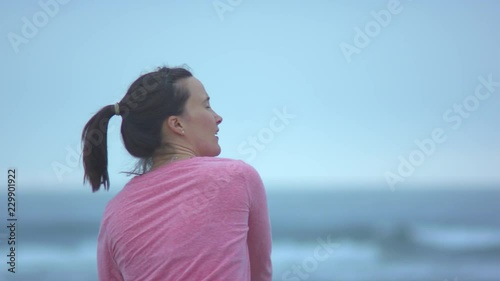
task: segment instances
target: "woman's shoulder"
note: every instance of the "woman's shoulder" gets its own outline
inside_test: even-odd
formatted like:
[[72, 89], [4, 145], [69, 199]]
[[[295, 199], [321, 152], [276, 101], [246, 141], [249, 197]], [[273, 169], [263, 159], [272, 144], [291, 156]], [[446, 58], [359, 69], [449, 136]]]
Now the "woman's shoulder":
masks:
[[254, 167], [247, 163], [242, 160], [236, 159], [227, 158], [219, 157], [200, 157], [202, 161], [212, 168], [221, 172], [241, 173], [246, 174], [252, 174], [257, 173]]

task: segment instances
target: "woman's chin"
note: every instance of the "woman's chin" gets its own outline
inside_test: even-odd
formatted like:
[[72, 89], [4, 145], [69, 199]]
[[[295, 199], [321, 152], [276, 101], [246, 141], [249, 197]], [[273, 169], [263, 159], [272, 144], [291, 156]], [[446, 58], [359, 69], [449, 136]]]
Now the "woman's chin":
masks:
[[206, 150], [205, 153], [201, 153], [201, 156], [212, 157], [218, 156], [221, 152], [221, 147], [217, 144], [214, 145], [214, 146], [209, 149]]
[[217, 147], [215, 151], [215, 155], [213, 156], [217, 156], [220, 155], [221, 151], [221, 148], [217, 143]]

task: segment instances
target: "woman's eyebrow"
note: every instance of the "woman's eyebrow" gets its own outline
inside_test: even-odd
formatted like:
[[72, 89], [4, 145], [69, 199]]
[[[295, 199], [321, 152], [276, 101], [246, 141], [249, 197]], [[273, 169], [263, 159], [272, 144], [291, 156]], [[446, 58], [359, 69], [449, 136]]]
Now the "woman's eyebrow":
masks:
[[210, 97], [208, 97], [202, 102], [204, 103], [209, 101]]

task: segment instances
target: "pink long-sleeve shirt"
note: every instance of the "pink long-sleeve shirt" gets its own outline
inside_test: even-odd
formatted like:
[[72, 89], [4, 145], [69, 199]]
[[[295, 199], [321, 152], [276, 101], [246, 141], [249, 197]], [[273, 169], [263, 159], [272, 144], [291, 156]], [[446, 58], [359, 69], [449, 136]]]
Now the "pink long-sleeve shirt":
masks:
[[254, 168], [242, 161], [215, 157], [196, 157], [189, 159], [176, 161], [131, 179], [118, 194], [111, 199], [105, 208], [98, 237], [97, 256], [97, 263], [99, 281], [158, 281], [162, 280], [197, 281], [270, 281], [272, 277], [271, 250], [271, 234], [266, 195], [262, 180]]

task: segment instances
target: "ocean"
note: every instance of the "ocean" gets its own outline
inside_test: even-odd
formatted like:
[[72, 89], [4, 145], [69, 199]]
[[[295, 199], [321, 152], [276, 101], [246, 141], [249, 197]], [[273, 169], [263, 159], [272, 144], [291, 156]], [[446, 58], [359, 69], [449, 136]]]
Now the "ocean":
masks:
[[[500, 281], [500, 189], [474, 188], [416, 189], [365, 188], [356, 189], [328, 190], [324, 189], [268, 191], [268, 201], [273, 234], [273, 280], [348, 281]], [[101, 215], [107, 202], [114, 194], [102, 191], [97, 193], [64, 192], [26, 193], [20, 191], [17, 195], [17, 230], [16, 274], [8, 273], [7, 257], [6, 228], [2, 226], [0, 252], [3, 260], [0, 273], [0, 280], [59, 281], [80, 281], [97, 280], [96, 267], [96, 242]], [[0, 215], [1, 220], [7, 225], [5, 209]], [[4, 205], [5, 193], [0, 199]]]

